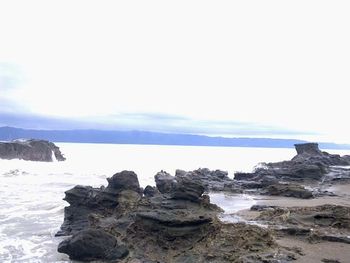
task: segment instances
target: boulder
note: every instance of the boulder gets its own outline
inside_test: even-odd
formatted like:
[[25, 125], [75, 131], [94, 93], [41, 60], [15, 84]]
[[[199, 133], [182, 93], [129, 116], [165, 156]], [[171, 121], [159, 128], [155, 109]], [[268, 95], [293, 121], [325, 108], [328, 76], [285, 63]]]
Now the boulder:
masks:
[[115, 192], [119, 192], [123, 190], [133, 190], [133, 191], [141, 193], [142, 192], [139, 183], [137, 176], [133, 171], [128, 171], [124, 170], [124, 171], [115, 174], [110, 178], [107, 179], [108, 183], [108, 185], [106, 189], [106, 191]]
[[174, 186], [170, 192], [170, 195], [172, 199], [188, 200], [193, 201], [199, 201], [200, 198], [204, 192], [205, 188], [204, 187], [201, 183], [194, 181], [187, 177], [183, 177], [181, 178], [177, 178], [175, 186]]
[[100, 260], [114, 260], [121, 259], [127, 256], [129, 252], [125, 246], [117, 244], [117, 239], [112, 235], [107, 233], [102, 230], [98, 229], [87, 229], [79, 232], [75, 234], [71, 237], [60, 243], [58, 248], [58, 252], [68, 254], [70, 259], [75, 260], [85, 261]]

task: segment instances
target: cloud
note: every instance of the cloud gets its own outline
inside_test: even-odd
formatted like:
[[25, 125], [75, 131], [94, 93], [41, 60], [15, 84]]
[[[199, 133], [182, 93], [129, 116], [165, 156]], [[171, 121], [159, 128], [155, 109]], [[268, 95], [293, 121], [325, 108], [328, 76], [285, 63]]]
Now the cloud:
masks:
[[19, 87], [23, 81], [23, 76], [18, 66], [15, 65], [10, 63], [0, 63], [0, 97], [2, 94], [3, 96], [6, 91], [15, 89]]
[[139, 130], [169, 133], [196, 134], [222, 136], [241, 136], [246, 137], [250, 136], [254, 137], [274, 137], [297, 138], [303, 135], [316, 135], [311, 132], [291, 130], [279, 127], [260, 125], [256, 123], [241, 122], [227, 121], [229, 122], [220, 121], [194, 120], [189, 118], [176, 115], [170, 115], [155, 113], [127, 113], [95, 118], [73, 118], [53, 117], [31, 114], [0, 113], [0, 126], [13, 126], [21, 128], [42, 129], [89, 129], [112, 130]]

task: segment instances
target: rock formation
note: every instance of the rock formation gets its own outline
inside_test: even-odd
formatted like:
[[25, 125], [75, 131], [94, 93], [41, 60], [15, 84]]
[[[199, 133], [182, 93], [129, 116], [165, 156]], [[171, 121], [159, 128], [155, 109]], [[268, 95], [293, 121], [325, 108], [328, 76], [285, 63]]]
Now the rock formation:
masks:
[[[320, 151], [317, 143], [295, 144], [297, 155], [289, 161], [285, 161], [274, 163], [264, 163], [252, 173], [235, 173], [234, 179], [237, 185], [245, 190], [249, 189], [259, 194], [278, 195], [302, 198], [309, 198], [325, 193], [321, 192], [322, 184], [337, 181], [350, 179], [350, 171], [345, 169], [332, 166], [341, 166], [350, 165], [350, 156], [342, 156]], [[303, 186], [312, 186], [314, 188], [314, 193]], [[315, 185], [319, 187], [318, 190]]]
[[31, 139], [26, 140], [16, 140], [9, 142], [0, 142], [0, 159], [19, 159], [32, 161], [53, 162], [53, 155], [57, 161], [63, 161], [66, 159], [62, 154], [57, 146], [53, 143], [48, 141], [43, 140]]
[[63, 225], [57, 235], [73, 235], [59, 244], [58, 251], [69, 255], [71, 259], [87, 261], [94, 260], [119, 260], [118, 262], [240, 262], [273, 262], [277, 259], [284, 259], [288, 257], [276, 244], [272, 236], [267, 229], [242, 223], [236, 224], [223, 224], [218, 220], [217, 215], [222, 210], [215, 205], [211, 204], [208, 196], [203, 194], [205, 187], [201, 184], [185, 176], [174, 177], [164, 172], [159, 173], [155, 176], [157, 188], [146, 186], [144, 196], [139, 186], [136, 174], [129, 171], [123, 171], [108, 178], [108, 187], [94, 188], [87, 186], [77, 186], [66, 192], [65, 200], [71, 205], [65, 209], [65, 217]]

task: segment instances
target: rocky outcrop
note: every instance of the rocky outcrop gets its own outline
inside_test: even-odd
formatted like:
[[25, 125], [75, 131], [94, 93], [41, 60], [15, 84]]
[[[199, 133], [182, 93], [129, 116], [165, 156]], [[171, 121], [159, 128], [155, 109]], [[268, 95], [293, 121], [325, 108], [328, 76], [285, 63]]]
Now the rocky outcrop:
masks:
[[122, 171], [107, 179], [108, 181], [108, 187], [94, 188], [90, 186], [84, 186], [78, 185], [71, 189], [65, 192], [65, 196], [64, 200], [68, 202], [71, 206], [66, 207], [64, 212], [65, 218], [60, 230], [55, 236], [62, 236], [74, 234], [81, 230], [85, 229], [89, 227], [92, 214], [101, 215], [111, 215], [116, 211], [114, 211], [118, 206], [118, 210], [116, 213], [120, 218], [126, 210], [131, 210], [134, 205], [135, 207], [142, 196], [142, 190], [139, 186], [137, 175], [131, 171]]
[[64, 161], [65, 157], [62, 154], [57, 146], [53, 143], [48, 141], [43, 140], [31, 139], [26, 140], [16, 140], [9, 142], [0, 142], [0, 158], [9, 160], [13, 159], [17, 159], [33, 161], [52, 162], [54, 158], [59, 161]]
[[323, 166], [350, 165], [350, 156], [345, 156], [341, 157], [340, 155], [327, 153], [320, 150], [317, 143], [307, 143], [303, 144], [296, 144], [295, 146], [297, 153], [297, 155], [291, 160], [295, 162], [312, 163], [320, 166], [321, 165]]
[[163, 171], [159, 172], [156, 176], [156, 183], [160, 192], [164, 194], [174, 190], [177, 183], [181, 178], [190, 178], [190, 181], [199, 183], [203, 185], [206, 192], [210, 192], [221, 191], [233, 193], [247, 193], [252, 194], [275, 195], [305, 199], [325, 195], [333, 195], [335, 194], [322, 189], [322, 185], [328, 183], [334, 183], [347, 180], [350, 181], [350, 170], [334, 166], [337, 165], [350, 165], [350, 156], [341, 156], [321, 151], [318, 147], [318, 143], [307, 143], [303, 144], [296, 144], [295, 147], [297, 154], [292, 160], [273, 163], [263, 163], [251, 173], [246, 173], [236, 172], [232, 180], [225, 171], [217, 170], [212, 171], [206, 168], [203, 168], [191, 171], [176, 170], [175, 177]]
[[[322, 190], [322, 185], [326, 183], [332, 183], [338, 181], [350, 180], [350, 171], [336, 166], [350, 165], [350, 156], [342, 156], [328, 153], [320, 150], [317, 143], [307, 143], [303, 144], [295, 144], [297, 154], [292, 160], [273, 163], [263, 163], [251, 173], [235, 173], [234, 179], [235, 179], [236, 188], [240, 188], [251, 193], [287, 196], [301, 198], [311, 198], [318, 195], [333, 195], [332, 193]], [[305, 186], [310, 186], [314, 190], [305, 189]]]
[[206, 191], [221, 191], [236, 192], [240, 192], [240, 190], [236, 189], [236, 185], [233, 179], [228, 177], [228, 172], [219, 170], [210, 170], [206, 168], [201, 168], [196, 170], [187, 172], [182, 170], [176, 170], [175, 177], [178, 178], [186, 177], [191, 179], [191, 180], [199, 183], [203, 185]]
[[281, 259], [285, 257], [274, 241], [273, 237], [268, 230], [255, 226], [244, 224], [223, 224], [218, 220], [217, 214], [223, 210], [210, 203], [209, 196], [204, 195], [205, 187], [197, 181], [188, 176], [174, 177], [164, 172], [159, 173], [155, 176], [157, 188], [149, 186], [144, 190], [144, 196], [139, 186], [136, 174], [129, 171], [124, 171], [109, 178], [107, 187], [95, 188], [87, 186], [77, 186], [66, 192], [65, 200], [71, 205], [65, 209], [65, 217], [64, 222], [58, 235], [73, 235], [59, 245], [59, 252], [68, 254], [71, 259], [82, 260], [118, 260], [118, 262], [275, 262], [271, 260]]
[[309, 190], [300, 185], [296, 184], [273, 184], [263, 189], [262, 194], [270, 195], [274, 195], [281, 196], [299, 198], [304, 199], [308, 199], [313, 198], [313, 193]]

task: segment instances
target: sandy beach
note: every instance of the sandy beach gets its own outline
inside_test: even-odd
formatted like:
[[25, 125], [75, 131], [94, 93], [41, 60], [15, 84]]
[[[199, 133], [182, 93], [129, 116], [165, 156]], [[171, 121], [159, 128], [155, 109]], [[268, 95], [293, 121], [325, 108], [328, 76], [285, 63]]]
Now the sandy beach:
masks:
[[[280, 246], [285, 247], [292, 248], [297, 256], [296, 260], [294, 262], [306, 263], [327, 262], [337, 262], [346, 263], [350, 262], [350, 244], [337, 242], [321, 241], [311, 241], [299, 236], [283, 235], [285, 236], [276, 235], [276, 241]], [[303, 199], [275, 196], [254, 196], [253, 198], [258, 205], [275, 206], [287, 208], [296, 207], [312, 207], [324, 205], [333, 205], [350, 206], [350, 183], [340, 184], [331, 186], [328, 190], [334, 193], [337, 196], [326, 196], [313, 199]], [[248, 209], [240, 211], [234, 214], [248, 221], [256, 221], [261, 212]], [[349, 230], [343, 229], [336, 234], [341, 234], [345, 236], [350, 236]], [[269, 228], [273, 228], [273, 226], [265, 225]], [[328, 232], [334, 232], [331, 228]]]

